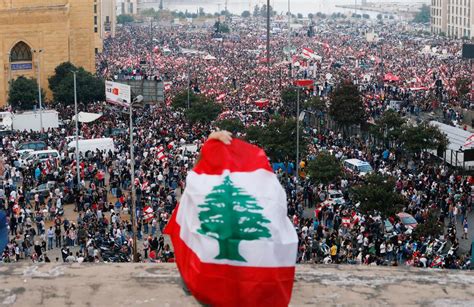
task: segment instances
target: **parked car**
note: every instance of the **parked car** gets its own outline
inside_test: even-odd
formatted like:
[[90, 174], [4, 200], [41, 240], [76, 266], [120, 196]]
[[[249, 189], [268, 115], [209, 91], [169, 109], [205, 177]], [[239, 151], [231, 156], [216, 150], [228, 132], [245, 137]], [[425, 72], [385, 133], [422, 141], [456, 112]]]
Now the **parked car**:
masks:
[[26, 142], [21, 144], [17, 146], [16, 151], [16, 152], [20, 154], [27, 151], [35, 151], [46, 150], [47, 148], [47, 146], [45, 142], [41, 141], [34, 141], [30, 142]]
[[409, 214], [404, 212], [401, 212], [397, 214], [401, 222], [405, 227], [409, 227], [413, 229], [417, 227], [418, 222], [416, 220], [413, 216]]
[[337, 204], [338, 205], [343, 205], [345, 204], [345, 200], [343, 194], [340, 190], [329, 190], [328, 193], [328, 197], [327, 201], [331, 203], [333, 205]]
[[38, 193], [39, 194], [45, 197], [49, 195], [50, 190], [54, 189], [57, 187], [57, 183], [54, 181], [49, 181], [49, 182], [42, 184], [39, 185], [35, 188], [31, 190], [31, 193], [34, 194]]

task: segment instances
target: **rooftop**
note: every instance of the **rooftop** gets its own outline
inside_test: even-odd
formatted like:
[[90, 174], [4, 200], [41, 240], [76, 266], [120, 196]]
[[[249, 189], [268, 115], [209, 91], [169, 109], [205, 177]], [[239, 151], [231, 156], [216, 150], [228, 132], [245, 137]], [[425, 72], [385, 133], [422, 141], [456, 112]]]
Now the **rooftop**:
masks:
[[[37, 264], [25, 265], [9, 264], [0, 266], [0, 304], [8, 306], [63, 306], [67, 305], [84, 306], [199, 306], [196, 301], [182, 290], [181, 280], [174, 264], [75, 264], [71, 265], [53, 264]], [[380, 305], [384, 304], [436, 306], [440, 305], [463, 306], [474, 306], [474, 272], [400, 268], [388, 267], [299, 265], [297, 271], [291, 306], [360, 305]]]

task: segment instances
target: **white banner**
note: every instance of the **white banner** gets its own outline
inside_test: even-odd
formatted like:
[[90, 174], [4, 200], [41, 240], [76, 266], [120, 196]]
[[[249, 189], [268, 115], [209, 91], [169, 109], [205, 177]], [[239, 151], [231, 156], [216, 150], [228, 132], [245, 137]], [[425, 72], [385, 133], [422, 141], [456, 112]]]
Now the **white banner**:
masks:
[[129, 105], [131, 101], [131, 90], [129, 85], [114, 82], [110, 81], [106, 81], [105, 85], [106, 89], [106, 101], [110, 103], [126, 107], [129, 107]]

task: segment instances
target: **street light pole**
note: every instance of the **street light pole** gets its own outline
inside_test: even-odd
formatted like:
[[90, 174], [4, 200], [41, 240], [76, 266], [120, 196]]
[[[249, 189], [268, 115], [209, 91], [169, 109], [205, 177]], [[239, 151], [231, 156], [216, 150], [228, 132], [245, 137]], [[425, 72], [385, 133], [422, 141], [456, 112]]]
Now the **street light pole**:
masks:
[[135, 175], [135, 163], [134, 154], [133, 131], [133, 104], [141, 102], [143, 100], [143, 96], [139, 95], [130, 103], [129, 108], [129, 113], [130, 127], [129, 125], [130, 133], [130, 155], [131, 163], [130, 167], [131, 171], [131, 196], [132, 210], [131, 217], [132, 221], [133, 243], [133, 261], [138, 262], [137, 237], [137, 229], [136, 206], [136, 198]]
[[187, 66], [187, 82], [188, 80], [187, 89], [187, 109], [191, 108], [190, 107], [190, 72], [189, 63]]
[[291, 64], [291, 17], [290, 4], [290, 0], [288, 0], [288, 59], [290, 62]]
[[[8, 55], [9, 61], [8, 65], [9, 65], [8, 71], [9, 69], [9, 77], [8, 81], [9, 87], [11, 84], [12, 75], [11, 60], [11, 54], [9, 51]], [[11, 90], [9, 89], [8, 89], [9, 91]]]
[[40, 108], [39, 112], [40, 116], [40, 131], [43, 132], [43, 125], [42, 110], [42, 106], [41, 87], [41, 83], [40, 76], [41, 78], [40, 71], [40, 55], [43, 51], [43, 49], [38, 49], [40, 50], [33, 50], [34, 53], [38, 53], [38, 58], [37, 60], [38, 62], [37, 66], [38, 70], [38, 81], [37, 79], [38, 89], [39, 107]]
[[297, 111], [296, 118], [297, 122], [296, 129], [296, 168], [296, 193], [297, 191], [299, 179], [299, 120], [300, 94], [300, 89], [301, 88], [297, 87]]
[[129, 116], [130, 124], [130, 148], [131, 170], [131, 198], [132, 210], [131, 217], [132, 221], [133, 241], [133, 261], [138, 263], [137, 242], [137, 236], [136, 213], [135, 192], [136, 194], [135, 185], [135, 173], [134, 175], [135, 169], [134, 153], [133, 134], [133, 104], [134, 103], [130, 102]]
[[80, 174], [79, 143], [79, 132], [78, 117], [78, 113], [77, 92], [77, 88], [76, 73], [77, 72], [73, 71], [74, 83], [74, 93], [75, 113], [75, 126], [76, 150], [76, 163], [77, 183], [77, 187], [78, 191], [80, 190], [81, 186]]
[[266, 52], [267, 64], [269, 68], [270, 66], [270, 11], [270, 0], [267, 0], [267, 35]]

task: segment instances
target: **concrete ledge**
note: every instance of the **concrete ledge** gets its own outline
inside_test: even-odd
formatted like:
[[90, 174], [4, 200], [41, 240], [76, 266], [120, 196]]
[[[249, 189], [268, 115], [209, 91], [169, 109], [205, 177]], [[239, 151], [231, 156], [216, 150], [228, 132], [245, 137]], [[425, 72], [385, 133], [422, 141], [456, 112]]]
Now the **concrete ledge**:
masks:
[[[183, 292], [179, 274], [174, 264], [81, 264], [66, 265], [48, 264], [30, 265], [2, 264], [0, 268], [0, 305], [13, 306], [63, 306], [67, 305], [80, 306], [199, 306], [192, 296], [188, 296]], [[291, 306], [362, 305], [383, 305], [474, 306], [474, 273], [465, 271], [450, 271], [378, 267], [352, 266], [319, 266], [303, 265], [298, 267]]]

